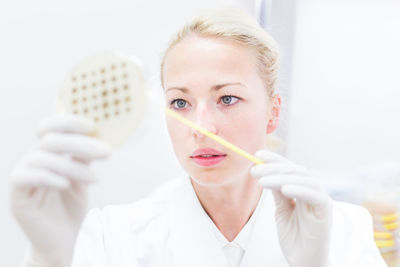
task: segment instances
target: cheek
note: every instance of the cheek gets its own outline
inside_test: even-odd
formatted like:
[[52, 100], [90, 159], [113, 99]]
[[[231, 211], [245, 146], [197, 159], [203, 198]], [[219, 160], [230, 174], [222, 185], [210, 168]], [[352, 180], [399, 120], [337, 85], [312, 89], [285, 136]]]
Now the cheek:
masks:
[[265, 144], [267, 124], [267, 117], [263, 114], [259, 112], [250, 112], [242, 112], [239, 116], [235, 116], [235, 118], [230, 120], [222, 129], [224, 129], [221, 134], [233, 143], [246, 151], [251, 154], [253, 154], [258, 150], [262, 148]]

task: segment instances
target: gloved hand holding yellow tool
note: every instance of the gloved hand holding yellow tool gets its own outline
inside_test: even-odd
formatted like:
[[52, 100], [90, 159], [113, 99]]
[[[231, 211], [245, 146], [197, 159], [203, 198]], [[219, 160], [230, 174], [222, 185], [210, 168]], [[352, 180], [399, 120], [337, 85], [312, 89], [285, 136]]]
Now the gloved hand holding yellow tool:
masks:
[[254, 155], [258, 158], [267, 163], [256, 165], [251, 169], [251, 175], [258, 179], [260, 184], [265, 188], [272, 190], [274, 196], [276, 208], [275, 217], [281, 249], [291, 267], [325, 267], [329, 266], [329, 256], [330, 234], [332, 222], [332, 201], [328, 194], [322, 192], [308, 174], [306, 168], [295, 164], [282, 156], [273, 152], [266, 150], [260, 150]]

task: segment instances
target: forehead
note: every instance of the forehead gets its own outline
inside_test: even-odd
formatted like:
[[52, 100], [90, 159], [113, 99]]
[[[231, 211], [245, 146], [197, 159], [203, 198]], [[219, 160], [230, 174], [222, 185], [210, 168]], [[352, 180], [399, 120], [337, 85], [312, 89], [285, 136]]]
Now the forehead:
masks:
[[220, 38], [200, 37], [194, 34], [187, 37], [172, 47], [166, 56], [163, 69], [164, 85], [169, 86], [190, 86], [194, 84], [205, 83], [216, 83], [233, 82], [231, 81], [246, 83], [247, 80], [258, 77], [257, 64], [257, 60], [254, 49], [230, 40]]

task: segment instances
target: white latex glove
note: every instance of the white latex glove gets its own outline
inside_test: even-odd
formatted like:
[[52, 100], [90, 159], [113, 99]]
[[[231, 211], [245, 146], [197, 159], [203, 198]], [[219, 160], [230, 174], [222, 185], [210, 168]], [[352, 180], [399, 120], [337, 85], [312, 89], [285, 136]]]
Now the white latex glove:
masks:
[[87, 185], [96, 181], [94, 174], [89, 170], [89, 165], [92, 160], [104, 158], [111, 153], [111, 148], [103, 142], [89, 135], [94, 133], [94, 124], [90, 121], [80, 117], [68, 115], [58, 115], [42, 122], [38, 128], [39, 142], [26, 155], [16, 167], [11, 175], [12, 179], [12, 212], [30, 241], [30, 249], [24, 266], [70, 266], [74, 245], [80, 225], [86, 214], [87, 202]]
[[307, 173], [307, 169], [302, 166], [297, 165], [280, 155], [267, 150], [261, 150], [254, 154], [258, 158], [266, 163], [258, 165], [252, 167], [251, 172], [252, 176], [258, 179], [259, 183], [264, 187], [272, 190], [276, 204], [276, 212], [275, 216], [280, 245], [284, 255], [291, 267], [324, 267], [329, 266], [329, 256], [330, 232], [332, 221], [332, 200], [328, 195], [320, 191], [315, 183]]

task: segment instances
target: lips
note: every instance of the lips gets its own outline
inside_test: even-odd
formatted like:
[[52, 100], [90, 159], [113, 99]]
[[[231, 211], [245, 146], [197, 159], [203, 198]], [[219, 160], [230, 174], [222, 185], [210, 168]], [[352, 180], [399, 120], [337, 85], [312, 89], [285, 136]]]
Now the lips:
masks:
[[198, 149], [193, 152], [191, 157], [209, 156], [225, 156], [227, 155], [217, 150], [210, 148], [204, 148], [202, 149]]
[[227, 155], [217, 150], [209, 148], [202, 148], [204, 149], [199, 149], [195, 150], [192, 154], [192, 156], [190, 156], [197, 165], [202, 166], [210, 166], [215, 165], [219, 163], [224, 160]]

